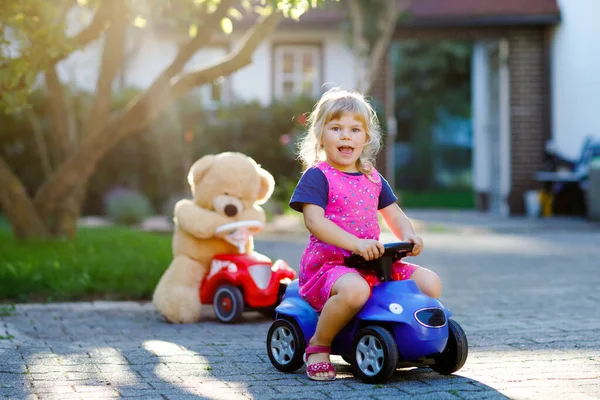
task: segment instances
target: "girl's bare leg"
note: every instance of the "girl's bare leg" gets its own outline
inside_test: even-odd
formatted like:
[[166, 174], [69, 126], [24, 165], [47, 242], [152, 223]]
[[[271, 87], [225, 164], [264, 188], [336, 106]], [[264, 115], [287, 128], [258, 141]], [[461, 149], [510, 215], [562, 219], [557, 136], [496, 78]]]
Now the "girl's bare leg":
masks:
[[420, 267], [414, 271], [410, 279], [414, 280], [420, 290], [425, 294], [431, 297], [435, 298], [439, 298], [441, 294], [442, 290], [442, 286], [441, 281], [438, 275], [434, 272], [422, 267]]
[[[332, 287], [331, 296], [326, 303], [323, 308], [317, 324], [315, 334], [311, 339], [309, 345], [330, 346], [334, 338], [339, 332], [358, 312], [366, 302], [370, 295], [370, 288], [367, 282], [358, 273], [348, 273], [339, 278]], [[325, 353], [315, 353], [308, 357], [307, 364], [310, 365], [319, 362], [330, 362], [329, 354]], [[321, 372], [318, 376], [325, 376], [329, 374], [333, 378], [334, 372]]]

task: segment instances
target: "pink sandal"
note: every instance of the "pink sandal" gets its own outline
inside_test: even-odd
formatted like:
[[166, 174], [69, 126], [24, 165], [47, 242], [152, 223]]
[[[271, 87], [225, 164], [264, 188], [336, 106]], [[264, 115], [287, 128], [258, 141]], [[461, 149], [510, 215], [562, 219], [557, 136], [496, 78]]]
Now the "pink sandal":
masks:
[[[306, 366], [306, 372], [308, 377], [313, 380], [322, 381], [331, 381], [336, 379], [335, 375], [332, 377], [326, 376], [317, 376], [317, 373], [324, 372], [332, 372], [336, 372], [335, 368], [333, 364], [329, 362], [318, 362], [313, 364]], [[305, 365], [307, 364], [307, 359], [311, 354], [322, 353], [331, 353], [331, 346], [311, 346], [309, 345], [306, 349], [303, 358]]]

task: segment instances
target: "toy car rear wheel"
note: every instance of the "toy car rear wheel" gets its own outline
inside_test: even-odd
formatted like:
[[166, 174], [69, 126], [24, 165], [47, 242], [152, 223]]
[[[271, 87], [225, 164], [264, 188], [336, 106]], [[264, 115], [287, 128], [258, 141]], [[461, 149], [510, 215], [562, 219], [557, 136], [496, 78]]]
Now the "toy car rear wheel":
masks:
[[283, 319], [277, 319], [271, 326], [268, 332], [266, 343], [268, 356], [274, 367], [283, 372], [292, 372], [300, 368], [303, 364], [303, 356], [305, 347], [305, 341], [300, 328], [295, 321], [290, 321]]
[[393, 335], [387, 329], [377, 326], [370, 326], [360, 330], [356, 336], [354, 342], [354, 359], [352, 364], [354, 375], [359, 378], [368, 383], [379, 383], [384, 382], [390, 378], [396, 369], [398, 362], [398, 349]]
[[213, 308], [216, 316], [222, 323], [233, 323], [240, 320], [244, 309], [244, 299], [241, 290], [237, 287], [230, 285], [221, 285], [215, 293], [213, 300]]
[[451, 319], [448, 321], [449, 335], [447, 344], [441, 355], [438, 356], [435, 360], [435, 364], [430, 366], [434, 371], [444, 375], [449, 375], [459, 370], [465, 364], [468, 354], [468, 343], [466, 335], [464, 331], [456, 321]]

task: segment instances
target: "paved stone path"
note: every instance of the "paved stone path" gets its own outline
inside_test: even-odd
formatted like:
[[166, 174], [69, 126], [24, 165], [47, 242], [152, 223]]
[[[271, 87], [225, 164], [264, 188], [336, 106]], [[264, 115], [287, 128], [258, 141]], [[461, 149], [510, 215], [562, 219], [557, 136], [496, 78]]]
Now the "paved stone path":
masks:
[[[312, 382], [307, 379], [303, 368], [292, 374], [283, 374], [273, 368], [266, 355], [265, 340], [270, 321], [255, 313], [247, 313], [242, 324], [231, 326], [218, 323], [208, 306], [202, 323], [191, 325], [172, 325], [164, 322], [150, 304], [104, 302], [76, 304], [18, 305], [15, 310], [0, 305], [0, 397], [19, 399], [131, 398], [160, 399], [351, 399], [423, 398], [440, 399], [491, 399], [502, 398], [535, 399], [600, 399], [600, 230], [562, 230], [533, 233], [514, 229], [509, 232], [456, 231], [424, 232], [425, 252], [414, 260], [438, 272], [444, 283], [443, 301], [452, 311], [469, 336], [470, 353], [466, 365], [452, 377], [441, 376], [426, 368], [399, 370], [390, 382], [383, 385], [366, 385], [353, 378], [349, 366], [338, 357], [333, 357], [339, 371], [339, 379], [331, 383]], [[304, 244], [301, 240], [257, 241], [257, 249], [273, 258], [282, 257], [296, 265]]]

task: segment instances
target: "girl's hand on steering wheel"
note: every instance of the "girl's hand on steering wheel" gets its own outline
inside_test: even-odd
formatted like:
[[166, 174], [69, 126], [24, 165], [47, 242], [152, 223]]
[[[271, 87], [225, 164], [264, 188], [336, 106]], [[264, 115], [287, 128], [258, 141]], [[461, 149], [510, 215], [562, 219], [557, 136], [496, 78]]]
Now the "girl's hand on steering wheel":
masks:
[[380, 242], [376, 240], [372, 239], [359, 239], [355, 246], [354, 253], [359, 254], [366, 260], [368, 261], [376, 259], [383, 255], [385, 250], [384, 245]]
[[410, 234], [410, 235], [405, 236], [404, 241], [410, 242], [414, 244], [413, 250], [411, 252], [407, 253], [407, 256], [418, 256], [421, 252], [423, 248], [423, 242], [422, 238], [414, 234]]

